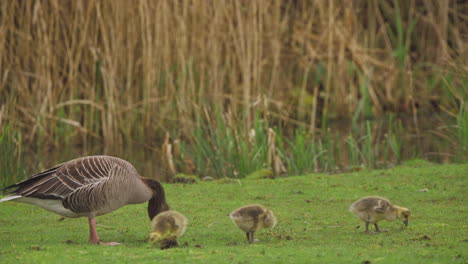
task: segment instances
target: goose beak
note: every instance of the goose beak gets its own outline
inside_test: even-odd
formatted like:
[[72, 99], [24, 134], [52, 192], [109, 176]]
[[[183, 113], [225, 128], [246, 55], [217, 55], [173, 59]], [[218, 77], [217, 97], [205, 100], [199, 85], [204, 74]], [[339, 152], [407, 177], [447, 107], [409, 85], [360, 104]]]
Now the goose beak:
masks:
[[404, 221], [405, 226], [408, 226], [409, 222], [408, 220], [404, 220], [403, 223]]

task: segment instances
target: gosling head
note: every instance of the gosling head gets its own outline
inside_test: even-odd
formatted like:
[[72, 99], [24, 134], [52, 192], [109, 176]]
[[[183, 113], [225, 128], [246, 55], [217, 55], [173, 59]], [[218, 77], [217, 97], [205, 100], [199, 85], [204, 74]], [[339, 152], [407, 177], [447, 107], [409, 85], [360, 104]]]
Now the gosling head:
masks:
[[277, 220], [272, 210], [271, 210], [267, 208], [266, 211], [264, 222], [265, 227], [270, 228], [274, 228], [276, 226], [277, 222]]
[[410, 209], [402, 207], [397, 207], [397, 218], [401, 220], [402, 220], [406, 227], [409, 223], [409, 219], [411, 215]]
[[187, 218], [183, 215], [175, 211], [166, 211], [159, 214], [153, 219], [151, 224], [152, 228], [152, 232], [150, 233], [149, 240], [152, 243], [158, 246], [162, 249], [172, 248], [178, 246], [177, 239], [178, 237], [182, 236], [185, 231], [187, 224]]
[[177, 237], [174, 233], [174, 232], [164, 234], [160, 234], [162, 233], [155, 231], [157, 232], [151, 232], [149, 236], [149, 242], [153, 243], [153, 244], [158, 246], [159, 248], [164, 250], [165, 249], [176, 247], [178, 246]]
[[177, 237], [175, 235], [167, 236], [163, 236], [157, 232], [152, 232], [151, 234], [150, 232], [150, 236], [149, 240], [156, 245], [158, 245], [160, 249], [164, 250], [165, 249], [176, 247], [179, 245], [177, 241]]

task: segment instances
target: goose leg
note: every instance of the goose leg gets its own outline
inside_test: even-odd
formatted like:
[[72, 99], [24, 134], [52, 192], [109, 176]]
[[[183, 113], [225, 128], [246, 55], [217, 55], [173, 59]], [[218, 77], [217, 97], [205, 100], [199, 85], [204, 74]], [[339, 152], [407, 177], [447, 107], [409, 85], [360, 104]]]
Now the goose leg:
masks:
[[96, 219], [93, 217], [89, 217], [88, 220], [90, 232], [89, 243], [93, 244], [110, 245], [120, 245], [120, 243], [118, 242], [101, 242], [98, 234], [96, 228]]
[[94, 244], [96, 244], [100, 242], [100, 241], [96, 228], [96, 221], [94, 217], [90, 217], [88, 218], [89, 228], [90, 232], [89, 243]]
[[364, 222], [366, 223], [366, 227], [365, 232], [368, 233], [369, 233], [369, 222]]

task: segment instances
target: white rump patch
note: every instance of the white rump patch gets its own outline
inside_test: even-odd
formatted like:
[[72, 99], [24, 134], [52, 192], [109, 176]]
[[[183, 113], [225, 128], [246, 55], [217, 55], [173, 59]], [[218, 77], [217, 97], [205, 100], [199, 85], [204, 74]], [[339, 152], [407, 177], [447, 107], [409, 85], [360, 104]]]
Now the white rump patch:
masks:
[[47, 210], [53, 212], [62, 216], [71, 218], [84, 216], [88, 214], [78, 214], [64, 207], [62, 203], [62, 200], [58, 199], [42, 199], [29, 197], [25, 197], [17, 195], [15, 195], [13, 196], [6, 197], [0, 200], [1, 202], [11, 200], [18, 202], [32, 204], [38, 206]]
[[0, 203], [3, 202], [12, 200], [23, 197], [20, 195], [10, 195], [12, 196], [3, 197], [5, 198], [0, 199]]

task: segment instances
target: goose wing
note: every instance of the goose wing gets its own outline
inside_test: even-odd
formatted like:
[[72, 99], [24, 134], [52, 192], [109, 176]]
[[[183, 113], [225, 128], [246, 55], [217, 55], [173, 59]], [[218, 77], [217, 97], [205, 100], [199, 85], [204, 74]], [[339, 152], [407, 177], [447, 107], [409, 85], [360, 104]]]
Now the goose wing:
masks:
[[6, 194], [12, 194], [41, 199], [59, 199], [63, 200], [68, 196], [81, 189], [107, 181], [114, 173], [113, 172], [117, 166], [116, 158], [105, 156], [90, 156], [73, 160], [63, 163], [45, 171], [32, 176], [25, 180], [16, 184], [7, 187], [3, 190], [11, 190]]

